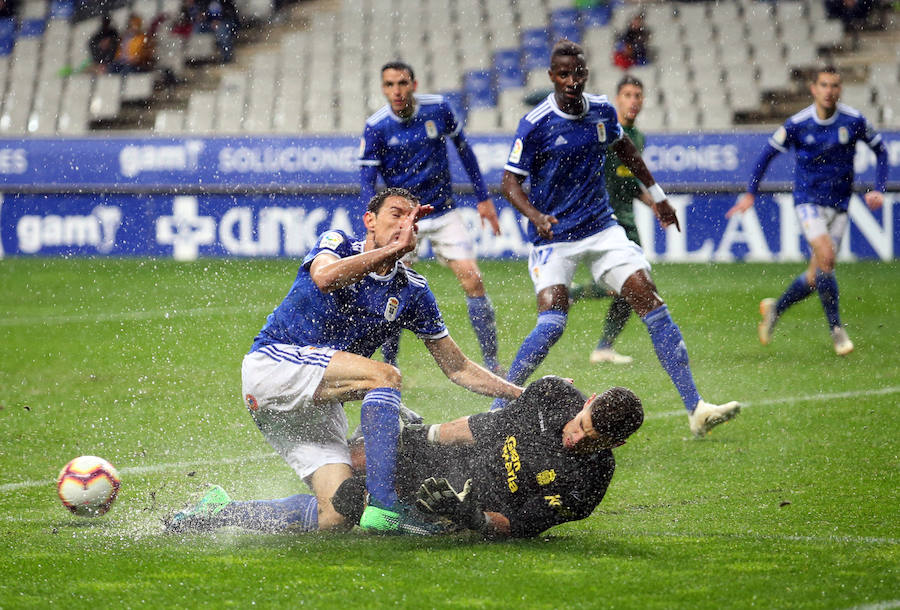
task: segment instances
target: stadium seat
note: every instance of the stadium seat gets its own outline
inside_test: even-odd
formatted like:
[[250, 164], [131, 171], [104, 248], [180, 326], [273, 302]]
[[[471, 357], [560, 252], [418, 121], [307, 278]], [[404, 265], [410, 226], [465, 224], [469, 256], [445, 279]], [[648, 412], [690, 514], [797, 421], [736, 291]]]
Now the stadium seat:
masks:
[[60, 106], [60, 114], [57, 128], [60, 135], [82, 135], [87, 131], [90, 118], [89, 113], [89, 106], [93, 84], [92, 78], [86, 74], [77, 74], [66, 78], [63, 95]]
[[46, 18], [41, 17], [39, 18], [27, 18], [22, 20], [19, 27], [18, 37], [22, 38], [35, 37], [43, 37], [47, 24]]
[[515, 132], [522, 117], [532, 108], [524, 103], [524, 98], [526, 94], [526, 90], [522, 87], [517, 89], [506, 89], [499, 92], [497, 108], [499, 114], [501, 128], [504, 132], [511, 133]]
[[566, 8], [557, 8], [553, 10], [550, 15], [549, 28], [551, 40], [569, 39], [575, 42], [581, 42], [581, 26], [579, 20], [579, 11], [575, 8], [570, 6]]
[[27, 124], [27, 132], [39, 135], [51, 135], [56, 132], [57, 122], [64, 83], [63, 79], [52, 73], [47, 73], [42, 70], [43, 75], [38, 81], [33, 106]]
[[216, 92], [206, 91], [194, 91], [191, 96], [188, 103], [187, 113], [185, 117], [184, 130], [186, 133], [197, 134], [204, 134], [211, 133], [215, 124], [216, 96]]
[[467, 118], [466, 131], [470, 133], [495, 133], [500, 130], [500, 126], [496, 109], [492, 107], [471, 108]]
[[189, 62], [199, 62], [210, 61], [217, 57], [217, 54], [214, 34], [203, 32], [193, 32], [187, 39], [185, 43], [184, 54], [185, 60]]
[[832, 48], [840, 46], [843, 42], [844, 37], [843, 24], [838, 20], [826, 20], [813, 22], [812, 41], [819, 48]]
[[0, 19], [0, 56], [4, 56], [8, 55], [12, 52], [15, 45], [16, 35], [16, 23], [15, 19], [9, 18], [4, 19]]
[[156, 113], [154, 127], [154, 133], [162, 135], [172, 135], [182, 133], [184, 124], [184, 112], [180, 110], [161, 110]]
[[114, 74], [107, 74], [96, 77], [94, 91], [90, 103], [90, 116], [92, 120], [105, 120], [115, 118], [119, 113], [121, 106], [122, 77]]
[[841, 94], [841, 101], [851, 106], [860, 110], [866, 115], [865, 109], [872, 107], [874, 96], [873, 88], [868, 83], [843, 83]]
[[272, 127], [274, 132], [289, 134], [301, 132], [303, 128], [303, 92], [304, 82], [299, 79], [293, 79], [281, 78], [279, 82], [273, 108]]
[[50, 11], [49, 15], [51, 19], [64, 20], [70, 20], [74, 14], [74, 0], [52, 0], [50, 6]]
[[492, 72], [485, 70], [473, 70], [465, 73], [463, 79], [463, 92], [465, 96], [467, 108], [472, 109], [486, 107], [494, 107], [496, 104], [496, 93], [493, 86], [492, 77]]
[[521, 64], [521, 52], [517, 49], [501, 49], [494, 52], [494, 68], [496, 75], [496, 82], [499, 90], [510, 88], [520, 88], [524, 83], [524, 75]]
[[550, 50], [550, 46], [546, 30], [543, 28], [533, 28], [522, 31], [522, 64], [523, 70], [527, 72], [537, 68], [547, 69]]
[[773, 60], [764, 62], [758, 65], [758, 84], [760, 89], [765, 92], [777, 91], [787, 89], [790, 83], [790, 68], [782, 61]]
[[610, 25], [612, 17], [612, 3], [598, 3], [597, 5], [581, 10], [581, 14], [580, 19], [584, 28], [589, 28], [604, 27]]
[[643, 110], [639, 118], [640, 126], [643, 131], [651, 132], [656, 131], [663, 131], [666, 127], [666, 116], [665, 109], [661, 106], [648, 107]]
[[229, 71], [222, 74], [217, 94], [216, 107], [216, 119], [213, 128], [218, 132], [226, 134], [241, 133], [248, 87], [248, 74], [243, 71]]
[[149, 72], [142, 73], [131, 73], [122, 76], [122, 81], [121, 102], [144, 102], [148, 100], [152, 97], [154, 89], [154, 74]]

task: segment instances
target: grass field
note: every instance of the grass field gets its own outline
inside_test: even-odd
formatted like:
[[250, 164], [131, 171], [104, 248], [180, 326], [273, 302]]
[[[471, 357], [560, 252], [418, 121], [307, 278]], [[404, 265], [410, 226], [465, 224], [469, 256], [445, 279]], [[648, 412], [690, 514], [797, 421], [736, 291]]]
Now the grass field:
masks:
[[[296, 261], [206, 260], [188, 264], [153, 260], [6, 259], [0, 267], [0, 607], [358, 607], [553, 608], [900, 607], [900, 309], [900, 263], [854, 263], [839, 267], [843, 316], [857, 350], [844, 360], [835, 356], [817, 298], [794, 307], [780, 323], [773, 346], [762, 348], [756, 340], [757, 302], [778, 294], [801, 267], [795, 264], [657, 265], [653, 274], [686, 338], [698, 386], [707, 401], [742, 400], [746, 410], [702, 441], [692, 441], [678, 395], [658, 364], [642, 323], [632, 318], [617, 346], [636, 359], [630, 367], [590, 366], [587, 360], [609, 301], [576, 303], [566, 332], [539, 371], [571, 377], [587, 391], [615, 384], [630, 386], [643, 398], [647, 418], [641, 430], [617, 452], [618, 468], [606, 499], [589, 519], [556, 528], [536, 540], [489, 543], [467, 535], [427, 539], [373, 537], [356, 532], [339, 535], [262, 535], [239, 531], [181, 537], [162, 534], [160, 520], [211, 482], [221, 483], [238, 499], [294, 494], [304, 487], [264, 443], [240, 401], [240, 361], [267, 314], [281, 300], [296, 272]], [[81, 454], [103, 455], [119, 468], [124, 482], [116, 506], [102, 519], [79, 519], [65, 511], [56, 498], [54, 476], [69, 459]], [[405, 403], [434, 422], [485, 409], [490, 402], [450, 385], [413, 336], [408, 335], [401, 348]], [[523, 263], [483, 263], [487, 286], [497, 310], [503, 361], [508, 364], [534, 320], [534, 300]], [[453, 335], [470, 356], [478, 353], [462, 297], [447, 269], [423, 263]], [[349, 406], [351, 424], [358, 418], [359, 403]]]

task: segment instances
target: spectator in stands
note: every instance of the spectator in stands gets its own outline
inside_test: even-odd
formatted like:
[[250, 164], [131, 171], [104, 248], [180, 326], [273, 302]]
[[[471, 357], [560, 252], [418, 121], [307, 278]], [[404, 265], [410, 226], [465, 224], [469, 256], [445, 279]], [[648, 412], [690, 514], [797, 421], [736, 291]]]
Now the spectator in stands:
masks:
[[178, 14], [172, 26], [171, 31], [174, 34], [187, 39], [203, 20], [204, 12], [196, 0], [182, 0]]
[[866, 22], [875, 5], [875, 0], [825, 0], [826, 15], [830, 18], [834, 18], [841, 19], [844, 24], [844, 28], [845, 32], [851, 32], [862, 29]]
[[120, 43], [120, 37], [118, 31], [112, 24], [109, 14], [104, 14], [101, 20], [101, 24], [99, 28], [90, 38], [88, 44], [94, 71], [99, 74], [103, 74], [111, 71], [115, 71], [116, 65], [116, 57]]
[[214, 0], [209, 3], [206, 11], [205, 22], [206, 31], [210, 31], [214, 33], [217, 45], [223, 62], [230, 63], [233, 59], [235, 39], [238, 27], [238, 15], [237, 10], [232, 0]]
[[643, 13], [638, 12], [633, 16], [628, 26], [619, 36], [615, 44], [614, 64], [625, 70], [635, 65], [646, 65], [649, 61], [648, 51], [650, 30], [645, 26]]
[[135, 14], [131, 14], [128, 19], [128, 25], [119, 45], [115, 64], [117, 71], [124, 73], [146, 71], [152, 68], [153, 60], [153, 52], [148, 33], [143, 28], [143, 21], [141, 17]]
[[16, 9], [13, 0], [0, 0], [0, 19], [16, 18]]

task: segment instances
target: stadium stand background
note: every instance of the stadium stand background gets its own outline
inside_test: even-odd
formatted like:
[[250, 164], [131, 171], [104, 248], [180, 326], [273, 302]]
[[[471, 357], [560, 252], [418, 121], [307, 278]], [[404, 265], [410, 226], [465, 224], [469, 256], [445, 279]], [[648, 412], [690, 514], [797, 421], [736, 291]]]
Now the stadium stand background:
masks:
[[[645, 131], [703, 132], [775, 124], [809, 103], [806, 81], [813, 66], [826, 61], [837, 64], [844, 74], [843, 101], [861, 110], [878, 128], [900, 128], [900, 38], [891, 6], [877, 3], [861, 32], [846, 32], [841, 20], [827, 18], [822, 0], [627, 3], [576, 8], [572, 0], [459, 0], [423, 2], [419, 0], [317, 0], [285, 3], [276, 10], [271, 0], [237, 0], [241, 21], [235, 62], [220, 65], [213, 34], [199, 31], [185, 39], [169, 32], [181, 0], [140, 0], [94, 3], [69, 0], [19, 0], [16, 18], [0, 21], [0, 136], [79, 135], [110, 129], [161, 134], [358, 134], [365, 117], [383, 104], [377, 69], [388, 59], [406, 59], [416, 68], [421, 90], [444, 93], [465, 117], [471, 133], [511, 133], [527, 107], [526, 98], [547, 88], [546, 65], [550, 44], [562, 36], [581, 42], [589, 52], [592, 91], [611, 92], [623, 72], [611, 64], [615, 36], [637, 10], [644, 10], [650, 31], [652, 62], [629, 70], [645, 82], [647, 94], [641, 125]], [[100, 9], [108, 10], [121, 31], [130, 12], [139, 14], [147, 25], [162, 13], [168, 16], [155, 40], [157, 70], [147, 73], [93, 75], [73, 72], [88, 59], [87, 41], [98, 26]]]

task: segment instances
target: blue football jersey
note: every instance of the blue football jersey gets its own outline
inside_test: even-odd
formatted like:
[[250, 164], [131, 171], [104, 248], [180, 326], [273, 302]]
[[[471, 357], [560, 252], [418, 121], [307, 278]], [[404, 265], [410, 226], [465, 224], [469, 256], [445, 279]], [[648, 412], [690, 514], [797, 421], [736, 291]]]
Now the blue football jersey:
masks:
[[451, 178], [447, 148], [446, 136], [455, 137], [463, 128], [447, 102], [440, 95], [423, 95], [415, 94], [416, 106], [414, 114], [406, 120], [393, 113], [390, 105], [386, 105], [367, 119], [360, 147], [359, 164], [377, 167], [387, 187], [400, 187], [408, 189], [420, 199], [421, 203], [434, 206], [432, 217], [446, 212], [453, 207]]
[[435, 300], [425, 278], [398, 261], [390, 273], [382, 277], [372, 272], [356, 283], [329, 293], [323, 293], [312, 280], [309, 270], [314, 258], [324, 251], [342, 258], [362, 253], [365, 242], [355, 241], [343, 231], [332, 230], [322, 234], [303, 261], [291, 289], [280, 305], [267, 317], [267, 321], [254, 341], [251, 352], [272, 343], [326, 347], [370, 357], [386, 338], [400, 328], [409, 329], [424, 339], [439, 339], [449, 334]]
[[617, 120], [616, 110], [607, 100], [606, 96], [584, 95], [584, 112], [578, 116], [565, 113], [560, 109], [552, 93], [520, 121], [516, 135], [505, 169], [516, 174], [530, 177], [530, 202], [543, 213], [555, 216], [559, 222], [552, 227], [554, 235], [552, 240], [542, 239], [532, 224], [528, 224], [529, 239], [536, 245], [562, 241], [575, 241], [596, 233], [615, 223], [613, 211], [609, 204], [603, 169], [607, 148], [623, 136], [623, 131]]
[[794, 193], [795, 204], [812, 203], [845, 211], [848, 207], [854, 178], [854, 159], [857, 141], [862, 141], [873, 147], [879, 144], [881, 137], [858, 111], [846, 105], [838, 103], [836, 112], [828, 119], [824, 121], [818, 118], [813, 104], [789, 118], [769, 139], [769, 144], [780, 152], [784, 152], [793, 147], [796, 153], [796, 163]]

